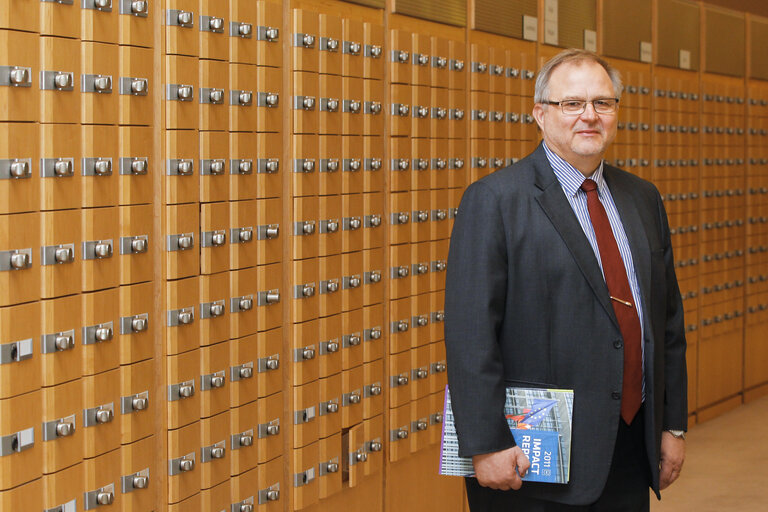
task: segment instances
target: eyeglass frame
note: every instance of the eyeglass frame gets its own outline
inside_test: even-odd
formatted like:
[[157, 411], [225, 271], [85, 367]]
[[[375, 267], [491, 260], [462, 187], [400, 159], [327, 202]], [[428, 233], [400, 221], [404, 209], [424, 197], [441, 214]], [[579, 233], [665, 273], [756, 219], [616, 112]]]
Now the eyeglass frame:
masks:
[[[565, 115], [581, 115], [586, 111], [586, 107], [588, 103], [592, 104], [595, 113], [605, 115], [615, 114], [618, 110], [620, 99], [616, 98], [603, 97], [601, 98], [595, 98], [591, 100], [586, 100], [570, 99], [558, 101], [547, 100], [541, 102], [550, 105], [556, 105], [560, 107], [561, 112]], [[613, 108], [610, 112], [599, 112], [595, 105], [595, 101], [602, 101], [605, 100], [614, 100], [615, 104]], [[578, 102], [582, 103], [582, 109], [578, 112], [565, 112], [563, 105], [564, 102]]]

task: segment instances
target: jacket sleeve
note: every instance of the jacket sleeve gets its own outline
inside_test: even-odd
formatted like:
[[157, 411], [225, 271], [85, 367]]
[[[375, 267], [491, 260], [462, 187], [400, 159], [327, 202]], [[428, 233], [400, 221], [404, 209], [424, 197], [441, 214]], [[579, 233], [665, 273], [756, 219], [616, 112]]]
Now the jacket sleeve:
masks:
[[685, 336], [684, 310], [675, 271], [674, 260], [667, 215], [660, 197], [657, 192], [657, 201], [661, 223], [664, 248], [664, 257], [666, 272], [667, 305], [666, 316], [664, 348], [664, 379], [665, 383], [662, 428], [676, 430], [687, 430], [687, 377], [686, 354], [687, 343]]
[[515, 442], [504, 416], [505, 387], [498, 335], [505, 311], [508, 261], [503, 220], [499, 208], [499, 200], [493, 189], [483, 182], [476, 182], [467, 189], [462, 199], [454, 225], [450, 244], [446, 280], [445, 303], [445, 339], [447, 355], [448, 378], [454, 416], [459, 442], [459, 454], [466, 457], [499, 451], [514, 446]]

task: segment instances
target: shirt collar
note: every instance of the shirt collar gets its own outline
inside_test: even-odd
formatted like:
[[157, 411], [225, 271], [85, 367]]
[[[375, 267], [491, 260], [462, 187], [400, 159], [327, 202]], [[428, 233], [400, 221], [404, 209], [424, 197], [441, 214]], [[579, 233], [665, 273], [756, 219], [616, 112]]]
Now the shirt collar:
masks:
[[[545, 142], [542, 142], [548, 160], [555, 174], [563, 189], [568, 196], [575, 197], [585, 179], [584, 175], [574, 167], [550, 149]], [[595, 181], [598, 187], [598, 193], [602, 195], [602, 191], [606, 185], [603, 170], [603, 159], [590, 178]]]

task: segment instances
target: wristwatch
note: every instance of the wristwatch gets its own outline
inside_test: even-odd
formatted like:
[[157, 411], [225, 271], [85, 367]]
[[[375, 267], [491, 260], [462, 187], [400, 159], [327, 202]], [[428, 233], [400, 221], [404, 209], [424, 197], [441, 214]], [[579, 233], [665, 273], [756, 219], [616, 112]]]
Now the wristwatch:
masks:
[[681, 439], [685, 440], [685, 431], [681, 430], [666, 430], [675, 438]]

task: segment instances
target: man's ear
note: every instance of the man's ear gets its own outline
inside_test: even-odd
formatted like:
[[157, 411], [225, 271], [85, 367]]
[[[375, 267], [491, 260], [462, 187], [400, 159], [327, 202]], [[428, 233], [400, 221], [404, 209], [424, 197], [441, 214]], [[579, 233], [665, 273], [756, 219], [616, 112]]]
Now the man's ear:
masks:
[[544, 117], [545, 113], [545, 107], [539, 103], [534, 104], [532, 113], [537, 123], [539, 130], [543, 130]]

